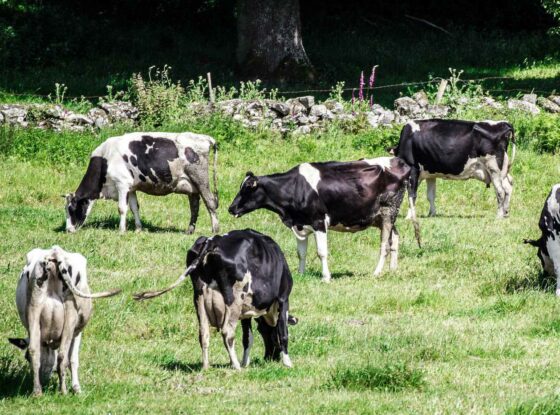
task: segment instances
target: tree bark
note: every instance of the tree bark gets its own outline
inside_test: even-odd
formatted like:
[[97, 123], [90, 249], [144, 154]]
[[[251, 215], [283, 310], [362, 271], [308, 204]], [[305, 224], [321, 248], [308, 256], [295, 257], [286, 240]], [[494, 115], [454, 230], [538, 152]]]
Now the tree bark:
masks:
[[238, 36], [237, 59], [240, 71], [243, 75], [265, 79], [291, 79], [296, 78], [309, 80], [314, 77], [314, 72], [310, 61], [303, 46], [301, 32], [300, 9], [299, 0], [237, 0], [237, 26]]

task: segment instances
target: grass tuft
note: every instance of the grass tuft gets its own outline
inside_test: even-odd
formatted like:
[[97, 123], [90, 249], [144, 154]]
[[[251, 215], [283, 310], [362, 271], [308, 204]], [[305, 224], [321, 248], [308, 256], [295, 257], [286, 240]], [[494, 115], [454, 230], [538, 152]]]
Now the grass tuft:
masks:
[[369, 364], [365, 366], [352, 368], [337, 368], [332, 375], [326, 387], [337, 389], [346, 389], [359, 391], [368, 390], [377, 390], [394, 392], [404, 389], [418, 389], [425, 385], [424, 374], [421, 370], [410, 368], [405, 363], [399, 363], [395, 364], [388, 364], [380, 367]]

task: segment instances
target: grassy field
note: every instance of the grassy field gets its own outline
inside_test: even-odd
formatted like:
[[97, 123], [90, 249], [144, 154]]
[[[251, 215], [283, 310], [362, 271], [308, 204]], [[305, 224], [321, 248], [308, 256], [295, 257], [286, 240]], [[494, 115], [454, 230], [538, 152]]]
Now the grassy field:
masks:
[[[73, 236], [63, 232], [64, 215], [62, 194], [75, 189], [85, 170], [88, 153], [103, 137], [76, 135], [77, 146], [70, 146], [71, 134], [64, 136], [67, 141], [55, 149], [50, 136], [37, 146], [36, 157], [0, 157], [0, 332], [4, 338], [25, 335], [14, 305], [15, 287], [28, 250], [58, 244], [68, 250], [80, 252], [88, 258], [90, 285], [94, 291], [122, 286], [124, 295], [96, 302], [94, 316], [85, 331], [81, 354], [82, 395], [59, 396], [54, 376], [43, 398], [30, 398], [31, 381], [24, 355], [4, 340], [0, 342], [0, 413], [298, 413], [533, 413], [559, 413], [560, 401], [557, 397], [560, 374], [560, 306], [551, 289], [542, 288], [540, 266], [534, 249], [520, 243], [524, 237], [538, 236], [537, 222], [545, 197], [560, 173], [557, 157], [519, 148], [513, 170], [515, 180], [510, 219], [496, 220], [495, 193], [479, 182], [438, 182], [438, 218], [421, 218], [424, 246], [420, 250], [414, 242], [412, 225], [401, 216], [398, 220], [402, 243], [398, 270], [373, 279], [379, 244], [379, 232], [374, 229], [355, 234], [329, 233], [331, 284], [320, 283], [320, 265], [311, 242], [306, 274], [295, 274], [290, 310], [301, 322], [290, 329], [290, 353], [295, 367], [291, 369], [262, 360], [262, 342], [256, 337], [251, 367], [240, 372], [231, 371], [219, 333], [211, 335], [210, 370], [202, 371], [190, 282], [161, 298], [138, 304], [130, 298], [133, 292], [165, 286], [183, 271], [186, 251], [198, 236], [210, 234], [209, 215], [202, 209], [196, 234], [187, 237], [188, 205], [185, 196], [139, 197], [145, 232], [119, 235], [116, 203], [99, 201], [85, 227]], [[304, 160], [352, 159], [380, 155], [381, 151], [368, 153], [354, 148], [353, 137], [342, 135], [334, 139], [293, 138], [286, 140], [263, 136], [244, 146], [231, 141], [222, 146], [219, 169], [221, 231], [251, 227], [272, 236], [285, 251], [291, 270], [298, 268], [294, 237], [273, 213], [256, 212], [236, 220], [226, 212], [247, 169], [259, 174], [282, 171]], [[428, 211], [424, 184], [417, 208], [423, 216]], [[80, 163], [66, 162], [64, 145], [76, 153]], [[236, 347], [241, 356], [240, 335]], [[52, 149], [41, 154], [40, 147]]]

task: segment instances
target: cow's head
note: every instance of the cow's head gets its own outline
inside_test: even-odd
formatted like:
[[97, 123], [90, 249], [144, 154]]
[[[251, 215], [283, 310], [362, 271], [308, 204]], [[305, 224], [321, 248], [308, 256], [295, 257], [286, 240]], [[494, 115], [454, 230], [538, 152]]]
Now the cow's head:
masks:
[[66, 227], [67, 232], [74, 232], [81, 227], [89, 214], [93, 205], [94, 201], [87, 198], [81, 198], [72, 193], [65, 195]]
[[[47, 347], [42, 346], [40, 354], [40, 368], [39, 373], [40, 381], [41, 385], [46, 385], [48, 382], [53, 372], [57, 357], [57, 352], [54, 350]], [[30, 353], [28, 349], [29, 345], [29, 339], [25, 338], [8, 338], [8, 341], [15, 346], [25, 352], [25, 359], [31, 363]]]
[[251, 172], [247, 172], [246, 176], [241, 185], [238, 193], [234, 199], [228, 210], [230, 214], [234, 215], [235, 217], [239, 217], [254, 210], [262, 208], [266, 199], [266, 194], [259, 182], [259, 178]]

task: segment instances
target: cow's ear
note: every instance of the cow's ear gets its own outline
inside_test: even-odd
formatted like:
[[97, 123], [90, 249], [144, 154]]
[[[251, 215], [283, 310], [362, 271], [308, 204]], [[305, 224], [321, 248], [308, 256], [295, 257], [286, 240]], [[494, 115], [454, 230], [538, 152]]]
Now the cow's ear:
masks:
[[494, 139], [496, 135], [486, 130], [479, 125], [477, 124], [475, 124], [473, 128], [474, 131], [485, 137], [489, 139]]
[[29, 345], [27, 339], [19, 338], [8, 338], [8, 340], [10, 343], [23, 350], [27, 349], [28, 345]]
[[195, 259], [199, 257], [201, 253], [204, 248], [206, 242], [207, 242], [208, 238], [204, 236], [200, 236], [195, 242], [192, 246], [187, 252], [187, 266], [189, 266]]

